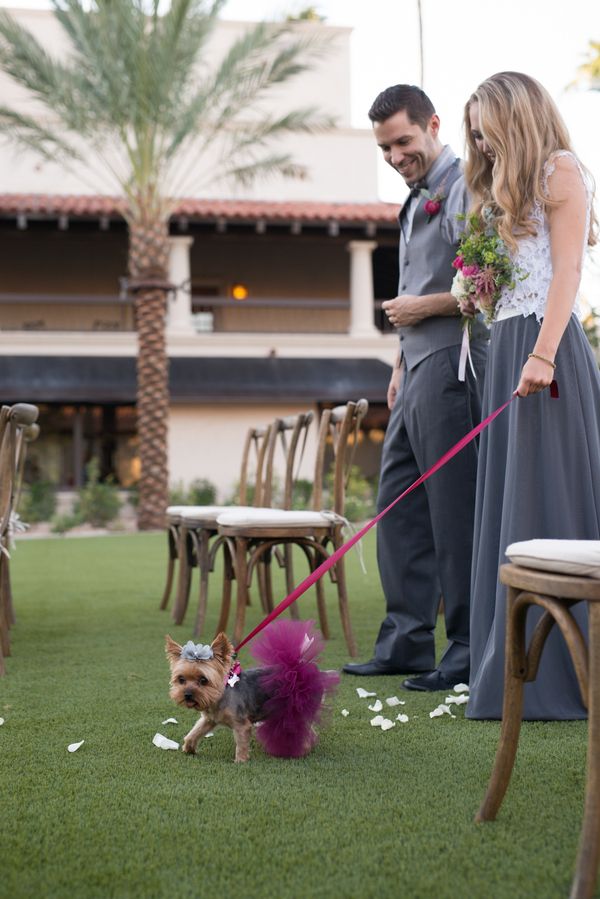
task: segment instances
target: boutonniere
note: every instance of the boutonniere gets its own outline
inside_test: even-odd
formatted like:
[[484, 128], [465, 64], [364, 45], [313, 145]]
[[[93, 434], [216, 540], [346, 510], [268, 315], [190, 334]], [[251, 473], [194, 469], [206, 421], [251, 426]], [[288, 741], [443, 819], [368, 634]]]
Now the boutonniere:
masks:
[[427, 222], [429, 223], [435, 215], [436, 216], [439, 212], [443, 201], [446, 197], [444, 193], [439, 192], [433, 195], [425, 188], [421, 188], [420, 192], [422, 196], [426, 198], [426, 201], [423, 208], [428, 217]]

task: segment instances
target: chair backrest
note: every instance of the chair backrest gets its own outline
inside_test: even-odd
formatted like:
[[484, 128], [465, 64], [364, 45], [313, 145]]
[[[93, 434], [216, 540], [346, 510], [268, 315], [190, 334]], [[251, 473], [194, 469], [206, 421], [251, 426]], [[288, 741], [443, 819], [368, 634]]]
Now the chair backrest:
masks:
[[242, 455], [238, 496], [238, 505], [248, 505], [250, 481], [250, 475], [254, 471], [254, 494], [252, 500], [253, 505], [258, 506], [262, 504], [265, 485], [266, 460], [271, 441], [273, 424], [249, 429], [246, 435]]
[[16, 504], [21, 481], [27, 442], [26, 431], [30, 436], [37, 435], [37, 430], [29, 431], [34, 425], [38, 416], [38, 407], [28, 404], [20, 403], [11, 407], [3, 405], [0, 411], [0, 540], [4, 539], [10, 524], [11, 514]]
[[275, 484], [275, 466], [279, 460], [284, 472], [284, 478], [281, 505], [282, 509], [292, 509], [294, 485], [297, 478], [310, 427], [315, 415], [311, 410], [306, 412], [282, 418], [278, 418], [273, 422], [266, 462], [265, 483], [262, 498], [262, 505], [269, 507], [273, 504], [273, 496]]
[[344, 515], [346, 487], [353, 461], [361, 424], [368, 410], [368, 402], [365, 398], [330, 409], [325, 409], [321, 415], [315, 467], [312, 501], [312, 509], [320, 512], [323, 508], [323, 498], [328, 459], [328, 446], [332, 448], [334, 460], [333, 467], [333, 493], [331, 509], [340, 515]]

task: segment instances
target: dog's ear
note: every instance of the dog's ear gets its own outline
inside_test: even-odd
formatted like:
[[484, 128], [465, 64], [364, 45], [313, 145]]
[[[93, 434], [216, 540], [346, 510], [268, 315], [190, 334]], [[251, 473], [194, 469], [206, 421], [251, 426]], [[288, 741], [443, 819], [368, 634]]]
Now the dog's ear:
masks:
[[171, 635], [166, 635], [165, 640], [165, 650], [167, 657], [170, 662], [174, 662], [178, 660], [181, 655], [182, 647], [169, 636]]
[[220, 632], [211, 644], [215, 658], [224, 664], [228, 664], [233, 652], [233, 646], [224, 632]]

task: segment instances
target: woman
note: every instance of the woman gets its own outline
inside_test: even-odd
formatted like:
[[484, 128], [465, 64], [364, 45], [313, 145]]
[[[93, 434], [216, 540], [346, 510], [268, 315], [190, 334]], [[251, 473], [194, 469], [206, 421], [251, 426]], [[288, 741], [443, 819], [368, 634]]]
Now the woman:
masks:
[[[512, 287], [504, 286], [495, 306], [483, 401], [484, 416], [507, 400], [517, 387], [519, 396], [482, 436], [479, 455], [472, 582], [471, 633], [471, 694], [467, 714], [471, 719], [502, 717], [505, 622], [505, 589], [498, 581], [498, 569], [509, 543], [536, 538], [600, 539], [600, 380], [598, 366], [577, 315], [577, 295], [585, 249], [594, 240], [593, 185], [571, 148], [567, 130], [551, 97], [537, 81], [520, 73], [502, 72], [486, 80], [470, 98], [464, 110], [468, 151], [465, 174], [476, 214], [492, 225], [507, 246], [516, 276]], [[525, 719], [574, 719], [586, 717], [573, 668], [561, 634], [555, 626], [546, 644], [537, 681], [525, 686]], [[582, 628], [587, 626], [583, 603], [574, 610]], [[554, 399], [548, 387], [555, 378], [561, 395]], [[535, 623], [537, 611], [529, 613], [529, 631]]]

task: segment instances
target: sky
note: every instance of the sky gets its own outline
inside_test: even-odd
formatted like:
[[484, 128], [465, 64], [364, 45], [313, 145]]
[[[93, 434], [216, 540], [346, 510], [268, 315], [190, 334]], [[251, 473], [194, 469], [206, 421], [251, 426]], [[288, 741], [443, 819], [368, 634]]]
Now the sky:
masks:
[[[600, 92], [567, 87], [576, 78], [578, 66], [585, 60], [589, 39], [600, 40], [600, 2], [594, 0], [436, 0], [421, 0], [424, 50], [424, 87], [442, 120], [441, 138], [460, 154], [464, 152], [462, 121], [464, 104], [478, 84], [496, 71], [515, 70], [527, 73], [543, 83], [558, 104], [570, 130], [576, 150], [600, 186]], [[351, 49], [352, 124], [356, 127], [371, 127], [366, 113], [377, 93], [395, 83], [418, 83], [420, 75], [417, 0], [322, 0], [313, 4], [329, 25], [352, 26]], [[310, 0], [228, 0], [222, 17], [237, 19], [280, 18], [286, 11], [296, 13], [310, 5]], [[406, 193], [401, 177], [381, 164], [379, 179], [381, 199], [400, 201]]]

